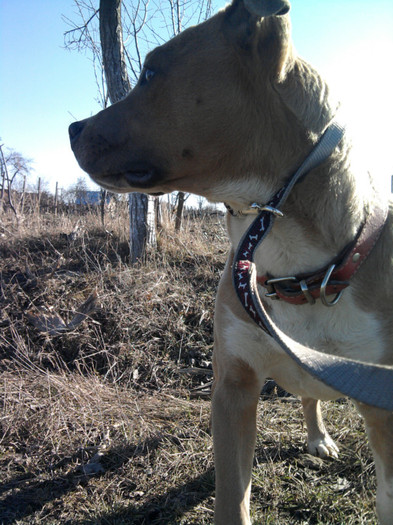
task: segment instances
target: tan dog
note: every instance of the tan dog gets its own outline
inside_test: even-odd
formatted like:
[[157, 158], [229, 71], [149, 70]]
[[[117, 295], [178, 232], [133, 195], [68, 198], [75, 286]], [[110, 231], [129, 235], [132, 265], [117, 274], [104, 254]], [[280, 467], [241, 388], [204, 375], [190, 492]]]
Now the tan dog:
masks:
[[[252, 461], [256, 434], [256, 408], [262, 385], [267, 377], [272, 377], [287, 390], [302, 397], [310, 451], [321, 456], [336, 455], [338, 449], [325, 430], [321, 417], [318, 399], [335, 399], [340, 394], [313, 378], [290, 359], [270, 337], [260, 330], [244, 311], [235, 293], [231, 279], [233, 252], [254, 216], [242, 213], [254, 202], [266, 203], [303, 161], [335, 115], [336, 107], [329, 102], [329, 90], [318, 74], [294, 53], [291, 43], [287, 0], [234, 0], [233, 4], [201, 25], [189, 29], [148, 55], [139, 82], [125, 99], [92, 117], [70, 125], [71, 144], [79, 163], [99, 185], [115, 192], [143, 191], [156, 194], [178, 190], [204, 195], [208, 200], [226, 202], [236, 212], [228, 217], [228, 229], [233, 247], [219, 287], [216, 311], [214, 364], [215, 382], [212, 416], [216, 471], [216, 499], [215, 522], [222, 525], [248, 524]], [[353, 165], [350, 147], [345, 136], [329, 158], [296, 185], [283, 209], [285, 216], [276, 222], [255, 260], [259, 275], [287, 276], [300, 274], [324, 267], [352, 240], [370, 210], [379, 199], [368, 174]], [[263, 298], [274, 321], [281, 330], [303, 344], [320, 351], [369, 362], [393, 364], [393, 291], [393, 251], [392, 216], [391, 212], [378, 242], [335, 307], [327, 308], [320, 302], [299, 306]], [[393, 524], [393, 413], [359, 404], [359, 409], [364, 417], [375, 459], [378, 482], [377, 505], [380, 523]]]

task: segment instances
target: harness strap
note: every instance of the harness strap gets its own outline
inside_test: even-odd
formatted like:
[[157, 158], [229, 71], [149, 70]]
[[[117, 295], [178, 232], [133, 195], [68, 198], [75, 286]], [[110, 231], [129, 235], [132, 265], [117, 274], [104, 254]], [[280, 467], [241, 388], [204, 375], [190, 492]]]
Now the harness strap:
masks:
[[[271, 200], [267, 206], [261, 207], [261, 212], [248, 229], [240, 242], [234, 258], [232, 274], [235, 290], [245, 310], [258, 326], [275, 340], [286, 353], [300, 366], [314, 377], [334, 389], [354, 399], [366, 404], [393, 411], [393, 367], [365, 363], [320, 352], [306, 347], [293, 340], [281, 331], [272, 321], [259, 297], [257, 286], [256, 266], [253, 262], [254, 253], [260, 244], [272, 229], [276, 215], [282, 213], [278, 210], [284, 203], [294, 185], [305, 173], [319, 164], [328, 157], [340, 142], [344, 133], [344, 128], [333, 122], [327, 129], [314, 149], [306, 160], [288, 182]], [[381, 210], [382, 216], [386, 218], [387, 210]], [[369, 253], [376, 242], [376, 238], [368, 251]], [[348, 268], [352, 264], [348, 261]]]

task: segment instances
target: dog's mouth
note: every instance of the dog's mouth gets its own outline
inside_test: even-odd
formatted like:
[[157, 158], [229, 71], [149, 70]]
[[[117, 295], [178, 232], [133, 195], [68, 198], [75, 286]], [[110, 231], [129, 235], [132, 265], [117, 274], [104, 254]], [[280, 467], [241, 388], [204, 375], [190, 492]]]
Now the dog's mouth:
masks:
[[163, 178], [163, 175], [155, 168], [138, 168], [114, 174], [90, 174], [91, 178], [98, 184], [109, 191], [117, 193], [125, 193], [139, 190], [148, 193], [153, 193], [149, 190], [154, 190]]
[[144, 188], [149, 188], [153, 185], [155, 185], [157, 181], [156, 170], [152, 169], [144, 170], [128, 171], [123, 174], [125, 180], [129, 185], [133, 187]]

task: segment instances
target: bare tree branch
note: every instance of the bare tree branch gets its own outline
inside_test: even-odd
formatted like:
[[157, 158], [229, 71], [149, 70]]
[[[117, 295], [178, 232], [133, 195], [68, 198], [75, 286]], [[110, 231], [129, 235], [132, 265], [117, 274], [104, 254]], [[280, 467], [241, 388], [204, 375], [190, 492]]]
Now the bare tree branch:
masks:
[[[79, 39], [74, 42], [81, 43], [83, 36], [87, 34], [88, 32], [88, 26], [91, 21], [98, 15], [99, 11], [97, 8], [91, 16], [84, 24], [80, 26], [76, 26], [72, 29], [67, 31], [64, 33], [64, 37], [68, 37], [70, 35], [74, 36], [75, 32], [79, 32], [80, 34]], [[63, 17], [63, 19], [73, 25], [73, 21], [66, 17]]]

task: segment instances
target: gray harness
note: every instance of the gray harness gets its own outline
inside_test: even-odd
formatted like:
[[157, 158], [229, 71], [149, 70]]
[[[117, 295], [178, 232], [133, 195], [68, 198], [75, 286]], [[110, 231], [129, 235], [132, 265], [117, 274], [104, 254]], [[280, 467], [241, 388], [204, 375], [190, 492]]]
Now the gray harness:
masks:
[[[344, 134], [344, 128], [334, 121], [326, 130], [315, 148], [283, 188], [276, 193], [267, 205], [254, 204], [261, 211], [241, 239], [233, 263], [233, 283], [237, 294], [245, 310], [256, 324], [276, 341], [287, 354], [299, 365], [314, 377], [330, 387], [360, 402], [391, 411], [393, 410], [393, 367], [365, 363], [328, 354], [306, 347], [294, 341], [275, 326], [258, 294], [256, 265], [253, 263], [254, 253], [272, 229], [276, 216], [283, 216], [281, 209], [292, 189], [302, 176], [323, 162], [339, 144]], [[377, 226], [376, 237], [369, 251], [371, 250], [380, 234], [387, 218], [387, 208], [378, 208], [375, 214]]]

